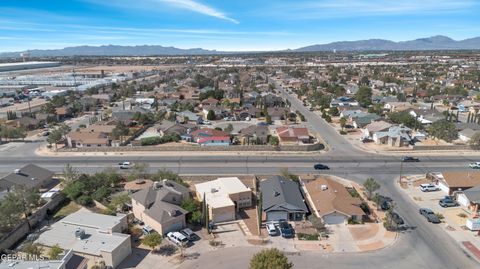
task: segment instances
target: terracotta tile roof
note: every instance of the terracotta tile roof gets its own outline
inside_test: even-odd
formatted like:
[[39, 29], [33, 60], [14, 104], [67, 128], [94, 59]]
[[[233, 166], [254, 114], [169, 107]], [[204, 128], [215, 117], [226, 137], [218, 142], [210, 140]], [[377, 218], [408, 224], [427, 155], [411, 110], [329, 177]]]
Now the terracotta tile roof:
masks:
[[361, 203], [361, 199], [352, 197], [343, 184], [340, 183], [331, 179], [323, 178], [319, 178], [304, 184], [306, 188], [313, 204], [321, 217], [331, 213], [336, 212], [349, 216], [358, 215], [363, 215], [365, 214], [359, 206]]
[[303, 127], [291, 127], [283, 126], [285, 127], [280, 127], [276, 129], [276, 131], [279, 137], [282, 138], [307, 138], [309, 137], [309, 133], [307, 128]]

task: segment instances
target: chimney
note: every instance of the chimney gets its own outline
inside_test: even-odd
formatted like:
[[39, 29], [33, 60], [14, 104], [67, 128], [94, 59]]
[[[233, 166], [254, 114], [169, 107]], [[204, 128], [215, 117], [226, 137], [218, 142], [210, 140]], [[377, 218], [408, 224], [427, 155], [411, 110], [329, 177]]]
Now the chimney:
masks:
[[15, 169], [14, 172], [16, 174], [20, 174], [21, 172], [21, 170], [19, 169]]

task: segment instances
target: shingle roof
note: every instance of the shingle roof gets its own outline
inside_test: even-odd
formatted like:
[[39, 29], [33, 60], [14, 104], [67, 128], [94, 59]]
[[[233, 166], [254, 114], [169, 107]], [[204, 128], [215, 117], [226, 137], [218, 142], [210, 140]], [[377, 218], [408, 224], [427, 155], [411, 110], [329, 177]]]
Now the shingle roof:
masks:
[[12, 173], [4, 177], [3, 180], [7, 181], [15, 185], [20, 185], [24, 186], [28, 188], [39, 188], [45, 183], [52, 178], [54, 172], [51, 171], [33, 164], [29, 164], [19, 169], [19, 173]]
[[480, 204], [480, 186], [477, 186], [470, 189], [464, 191], [465, 196], [469, 199], [469, 201], [476, 204]]
[[273, 211], [278, 211], [297, 212], [299, 211], [304, 212], [308, 212], [308, 209], [301, 194], [298, 183], [294, 181], [285, 178], [281, 176], [274, 176], [268, 179], [267, 179], [260, 182], [260, 189], [262, 193], [262, 203], [264, 212]]
[[472, 171], [465, 172], [457, 171], [447, 171], [442, 173], [444, 180], [448, 185], [449, 188], [471, 187], [480, 186], [480, 172]]

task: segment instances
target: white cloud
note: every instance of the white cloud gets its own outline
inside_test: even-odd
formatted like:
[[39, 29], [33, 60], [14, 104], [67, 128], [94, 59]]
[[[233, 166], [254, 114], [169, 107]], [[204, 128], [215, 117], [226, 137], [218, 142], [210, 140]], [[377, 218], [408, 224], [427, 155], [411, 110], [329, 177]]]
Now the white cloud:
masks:
[[476, 5], [475, 1], [471, 0], [323, 0], [321, 1], [304, 1], [293, 4], [275, 4], [272, 8], [272, 13], [282, 14], [289, 18], [302, 19], [319, 19], [338, 18], [351, 17], [374, 16], [406, 15], [421, 14], [432, 14], [454, 12], [468, 9]]
[[204, 4], [191, 0], [158, 0], [158, 1], [175, 6], [176, 7], [189, 10], [195, 12], [203, 14], [209, 16], [214, 17], [232, 22], [237, 24], [240, 22], [236, 20], [227, 16], [222, 12]]
[[208, 16], [213, 17], [231, 22], [237, 24], [239, 23], [239, 21], [228, 16], [223, 12], [211, 6], [202, 3], [195, 0], [136, 0], [133, 4], [131, 0], [113, 0], [109, 1], [99, 0], [80, 0], [82, 1], [94, 4], [101, 5], [110, 6], [120, 8], [127, 10], [138, 8], [139, 9], [153, 11], [159, 11], [159, 5], [163, 4], [164, 6], [168, 6], [174, 8], [186, 10]]

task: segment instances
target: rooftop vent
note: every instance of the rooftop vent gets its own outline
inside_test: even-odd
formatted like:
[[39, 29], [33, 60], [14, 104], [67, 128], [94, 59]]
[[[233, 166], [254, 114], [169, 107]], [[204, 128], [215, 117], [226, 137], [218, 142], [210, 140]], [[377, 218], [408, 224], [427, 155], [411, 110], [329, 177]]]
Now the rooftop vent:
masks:
[[19, 169], [15, 169], [14, 172], [16, 174], [20, 174], [21, 172], [21, 170]]
[[85, 238], [85, 230], [78, 228], [77, 230], [76, 228], [75, 234], [75, 238], [81, 240]]
[[322, 190], [323, 191], [328, 189], [328, 186], [323, 184], [320, 186], [321, 191]]
[[215, 188], [211, 188], [211, 193], [219, 192], [217, 191], [219, 190]]
[[281, 194], [277, 191], [274, 191], [274, 196], [276, 197], [280, 195]]

